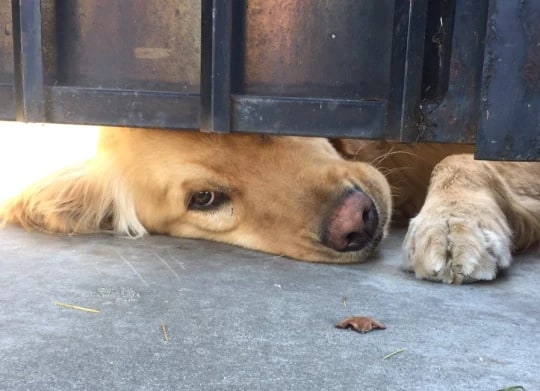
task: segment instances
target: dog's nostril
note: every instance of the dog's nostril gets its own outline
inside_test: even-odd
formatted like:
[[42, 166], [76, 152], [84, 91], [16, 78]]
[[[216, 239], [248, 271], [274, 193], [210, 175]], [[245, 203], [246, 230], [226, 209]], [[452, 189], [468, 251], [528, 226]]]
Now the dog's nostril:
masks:
[[379, 219], [377, 210], [373, 205], [373, 207], [363, 213], [363, 220], [365, 232], [371, 237], [374, 235], [376, 230], [379, 223]]
[[364, 225], [368, 225], [371, 218], [371, 212], [373, 208], [371, 208], [363, 211], [362, 218]]
[[347, 238], [347, 246], [341, 251], [356, 251], [361, 249], [366, 245], [369, 240], [367, 236], [362, 233], [358, 232], [353, 232], [349, 234], [348, 234], [346, 238]]

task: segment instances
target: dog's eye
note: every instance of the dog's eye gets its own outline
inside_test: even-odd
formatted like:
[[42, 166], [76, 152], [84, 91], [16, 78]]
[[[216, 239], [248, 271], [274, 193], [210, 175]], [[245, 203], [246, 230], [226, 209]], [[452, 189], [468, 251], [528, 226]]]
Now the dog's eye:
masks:
[[201, 210], [214, 208], [219, 206], [224, 202], [228, 200], [227, 196], [224, 193], [211, 191], [201, 191], [192, 193], [189, 202], [189, 209], [197, 209]]

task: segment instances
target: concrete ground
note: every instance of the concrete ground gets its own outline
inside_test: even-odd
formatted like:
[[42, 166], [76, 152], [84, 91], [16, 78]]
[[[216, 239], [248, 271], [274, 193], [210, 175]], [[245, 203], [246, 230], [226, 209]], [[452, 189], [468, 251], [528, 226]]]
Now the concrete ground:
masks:
[[[102, 235], [70, 237], [28, 233], [14, 226], [0, 231], [0, 390], [126, 389], [235, 390], [497, 390], [516, 385], [528, 390], [540, 390], [540, 258], [536, 255], [520, 256], [509, 272], [494, 283], [452, 286], [414, 280], [413, 276], [399, 270], [399, 250], [403, 232], [398, 232], [385, 242], [376, 259], [363, 265], [339, 266], [304, 263], [219, 244], [155, 236], [138, 240]], [[333, 327], [339, 320], [350, 315], [371, 316], [387, 325], [387, 329], [364, 334]], [[100, 310], [95, 313], [60, 306], [57, 302]], [[387, 359], [383, 356], [405, 349]]]

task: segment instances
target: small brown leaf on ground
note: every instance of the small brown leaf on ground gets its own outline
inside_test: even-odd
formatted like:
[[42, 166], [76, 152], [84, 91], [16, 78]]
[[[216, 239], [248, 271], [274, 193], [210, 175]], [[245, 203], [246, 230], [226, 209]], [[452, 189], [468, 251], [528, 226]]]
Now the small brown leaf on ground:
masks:
[[366, 333], [371, 331], [374, 329], [387, 329], [383, 324], [376, 320], [368, 317], [350, 317], [343, 320], [336, 325], [337, 328], [346, 329], [352, 329], [361, 333]]

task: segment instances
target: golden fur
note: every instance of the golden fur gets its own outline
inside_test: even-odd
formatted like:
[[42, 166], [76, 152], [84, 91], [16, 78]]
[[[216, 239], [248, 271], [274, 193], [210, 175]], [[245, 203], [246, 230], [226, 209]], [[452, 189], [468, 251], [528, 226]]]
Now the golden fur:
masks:
[[[0, 211], [6, 221], [18, 223], [27, 228], [59, 233], [87, 233], [105, 231], [136, 237], [151, 233], [214, 240], [308, 261], [346, 263], [364, 261], [388, 230], [394, 203], [394, 223], [402, 223], [413, 217], [404, 245], [404, 268], [415, 272], [418, 277], [453, 283], [482, 279], [493, 279], [499, 269], [506, 267], [511, 263], [511, 251], [525, 249], [538, 244], [540, 237], [540, 163], [497, 163], [473, 161], [468, 146], [424, 144], [420, 145], [391, 144], [384, 142], [248, 135], [214, 135], [189, 132], [119, 128], [103, 128], [96, 157], [85, 163], [67, 168], [48, 177], [30, 187], [7, 204]], [[377, 212], [377, 226], [362, 247], [347, 252], [332, 248], [322, 240], [328, 221], [339, 227], [347, 224], [345, 213], [353, 202], [344, 201], [350, 192], [359, 190], [368, 196]], [[199, 208], [200, 204], [192, 204], [194, 197], [221, 197], [209, 208]]]

